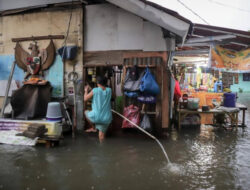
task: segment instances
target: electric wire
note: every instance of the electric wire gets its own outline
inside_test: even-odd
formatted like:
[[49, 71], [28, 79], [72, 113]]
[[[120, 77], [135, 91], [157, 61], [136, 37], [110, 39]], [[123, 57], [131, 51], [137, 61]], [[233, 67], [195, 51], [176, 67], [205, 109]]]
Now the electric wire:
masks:
[[66, 33], [66, 36], [62, 46], [66, 45], [68, 36], [71, 23], [73, 10], [73, 0], [71, 2], [71, 10], [69, 19]]
[[229, 7], [227, 8], [237, 9], [237, 10], [250, 13], [250, 10], [244, 9], [238, 7], [223, 3], [213, 0], [208, 0], [209, 2], [220, 5], [220, 6]]
[[71, 23], [73, 10], [73, 0], [71, 2], [71, 10], [69, 19], [66, 33], [66, 36], [63, 43], [62, 42], [62, 47], [64, 47], [62, 52], [62, 56], [61, 56], [63, 61], [64, 57], [63, 59], [64, 55], [64, 53], [66, 48], [68, 36]]
[[180, 0], [177, 0], [177, 2], [178, 2], [184, 6], [184, 7], [190, 11], [204, 22], [209, 25], [209, 23], [197, 13], [190, 8]]

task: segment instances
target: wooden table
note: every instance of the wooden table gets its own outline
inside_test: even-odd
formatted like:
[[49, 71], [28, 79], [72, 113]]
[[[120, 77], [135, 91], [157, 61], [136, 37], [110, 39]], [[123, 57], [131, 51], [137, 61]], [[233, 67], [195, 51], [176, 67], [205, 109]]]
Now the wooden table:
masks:
[[239, 103], [236, 103], [236, 107], [240, 109], [243, 113], [242, 114], [242, 121], [241, 126], [243, 127], [247, 126], [245, 124], [245, 112], [247, 109], [248, 108], [244, 105]]
[[202, 111], [201, 109], [195, 110], [181, 109], [177, 109], [178, 113], [178, 128], [181, 129], [181, 122], [185, 117], [186, 115], [191, 114], [224, 114], [228, 115], [231, 121], [231, 124], [232, 126], [235, 125], [237, 129], [238, 125], [238, 115], [239, 111], [231, 112], [227, 112], [223, 110], [215, 109], [211, 109], [208, 111]]

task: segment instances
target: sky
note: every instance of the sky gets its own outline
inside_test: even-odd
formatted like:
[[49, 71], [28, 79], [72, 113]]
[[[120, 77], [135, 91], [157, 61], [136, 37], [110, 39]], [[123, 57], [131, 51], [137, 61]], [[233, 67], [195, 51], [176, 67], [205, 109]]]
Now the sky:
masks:
[[147, 0], [158, 4], [169, 9], [173, 10], [177, 12], [182, 16], [192, 21], [193, 23], [206, 24], [222, 27], [231, 28], [240, 30], [249, 31], [250, 29], [250, 0]]

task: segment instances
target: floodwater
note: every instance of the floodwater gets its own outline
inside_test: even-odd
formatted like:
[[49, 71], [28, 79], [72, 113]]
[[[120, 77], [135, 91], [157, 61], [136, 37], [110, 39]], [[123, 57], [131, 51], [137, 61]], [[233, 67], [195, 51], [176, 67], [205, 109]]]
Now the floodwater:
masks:
[[[99, 144], [97, 136], [78, 135], [76, 140], [72, 140], [70, 136], [66, 137], [58, 147], [48, 149], [43, 146], [29, 147], [4, 145], [0, 145], [0, 190], [4, 189], [9, 190], [69, 190], [88, 189], [92, 190], [96, 189], [101, 190], [126, 190], [141, 189], [145, 190], [188, 189], [217, 189], [221, 190], [228, 189], [250, 189], [250, 112], [246, 112], [247, 117], [246, 120], [248, 127], [244, 129], [240, 128], [236, 131], [229, 131], [221, 130], [213, 131], [209, 128], [183, 130], [180, 132], [172, 131], [167, 139], [160, 139], [168, 154], [169, 158], [173, 164], [169, 166], [161, 150], [155, 141], [143, 135], [133, 135], [127, 134], [120, 136], [112, 136], [106, 139], [105, 144]], [[239, 94], [238, 101], [244, 103], [250, 110], [250, 98], [249, 94]]]

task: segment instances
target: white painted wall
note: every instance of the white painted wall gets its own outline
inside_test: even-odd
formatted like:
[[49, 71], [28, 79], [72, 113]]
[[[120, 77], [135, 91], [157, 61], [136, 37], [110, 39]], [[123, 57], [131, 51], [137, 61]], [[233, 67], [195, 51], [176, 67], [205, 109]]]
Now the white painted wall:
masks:
[[137, 16], [115, 6], [110, 4], [100, 4], [98, 5], [92, 5], [86, 6], [86, 10], [85, 39], [85, 51], [95, 51], [118, 50], [133, 50], [156, 51], [162, 51], [166, 50], [165, 41], [160, 27]]
[[148, 22], [144, 21], [143, 23], [144, 27], [143, 32], [143, 50], [146, 51], [159, 51], [166, 50], [166, 43], [163, 37], [163, 35], [162, 31], [160, 27], [150, 22]]

